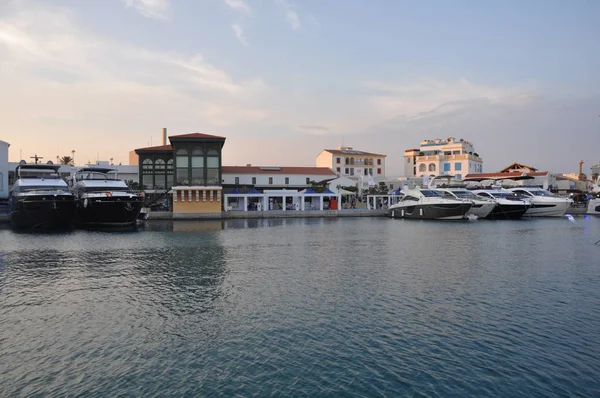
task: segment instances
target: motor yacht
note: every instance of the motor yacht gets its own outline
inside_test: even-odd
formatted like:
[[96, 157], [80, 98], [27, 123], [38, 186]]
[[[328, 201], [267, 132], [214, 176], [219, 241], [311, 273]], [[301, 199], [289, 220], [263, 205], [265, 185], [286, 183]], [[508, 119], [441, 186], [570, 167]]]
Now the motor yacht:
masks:
[[586, 214], [596, 215], [600, 215], [600, 196], [599, 196], [595, 198], [591, 198], [588, 202], [587, 210]]
[[72, 190], [76, 199], [75, 225], [82, 227], [102, 227], [111, 228], [132, 227], [137, 224], [139, 215], [143, 205], [144, 198], [143, 193], [133, 192], [124, 181], [116, 178], [116, 169], [89, 167], [78, 170], [75, 175]]
[[389, 214], [392, 218], [425, 219], [432, 219], [447, 220], [462, 219], [472, 206], [473, 202], [462, 200], [445, 198], [441, 192], [431, 189], [416, 189], [404, 191], [404, 195], [398, 203], [390, 206], [388, 210]]
[[474, 194], [483, 198], [495, 200], [496, 205], [486, 218], [489, 219], [520, 219], [526, 212], [530, 206], [529, 202], [519, 197], [515, 194], [504, 190], [496, 189], [479, 189], [472, 191]]
[[560, 217], [564, 215], [572, 204], [574, 200], [558, 196], [545, 189], [534, 187], [520, 187], [516, 188], [510, 188], [506, 190], [529, 201], [530, 205], [531, 205], [525, 214], [526, 216], [537, 217]]
[[495, 200], [476, 195], [472, 192], [463, 188], [438, 188], [437, 190], [443, 194], [445, 198], [468, 201], [473, 204], [466, 214], [467, 217], [471, 215], [475, 216], [478, 218], [486, 218], [493, 210], [497, 204]]
[[59, 229], [70, 228], [75, 208], [74, 196], [69, 190], [67, 183], [61, 179], [58, 173], [59, 166], [50, 164], [19, 164], [15, 170], [16, 180], [11, 189], [9, 200], [9, 215], [11, 226], [17, 229]]

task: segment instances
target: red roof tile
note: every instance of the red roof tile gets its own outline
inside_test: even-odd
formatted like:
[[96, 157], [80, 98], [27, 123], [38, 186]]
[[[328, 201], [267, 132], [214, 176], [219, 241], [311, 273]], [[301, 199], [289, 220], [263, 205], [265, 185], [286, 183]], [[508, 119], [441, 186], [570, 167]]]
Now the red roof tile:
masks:
[[349, 155], [366, 156], [370, 156], [387, 157], [387, 155], [372, 153], [356, 150], [352, 149], [348, 150], [344, 150], [344, 151], [336, 149], [324, 149], [324, 151], [331, 153], [335, 155]]
[[143, 148], [135, 149], [136, 152], [143, 151], [172, 151], [172, 146], [170, 145], [160, 145], [162, 146], [157, 146], [147, 147]]
[[[286, 167], [250, 166], [222, 166], [222, 173], [235, 174], [292, 174], [313, 175], [336, 176], [338, 175], [330, 169], [325, 167]], [[277, 168], [280, 170], [273, 170]]]
[[[502, 172], [495, 173], [472, 173], [468, 174], [463, 178], [491, 178], [508, 177], [506, 178], [515, 177], [523, 176], [523, 172], [508, 172], [510, 173]], [[536, 172], [524, 173], [528, 176], [546, 176], [549, 172], [545, 172]]]
[[170, 136], [169, 139], [176, 138], [176, 139], [181, 138], [200, 138], [225, 139], [225, 137], [200, 133], [187, 133], [189, 134], [185, 134]]

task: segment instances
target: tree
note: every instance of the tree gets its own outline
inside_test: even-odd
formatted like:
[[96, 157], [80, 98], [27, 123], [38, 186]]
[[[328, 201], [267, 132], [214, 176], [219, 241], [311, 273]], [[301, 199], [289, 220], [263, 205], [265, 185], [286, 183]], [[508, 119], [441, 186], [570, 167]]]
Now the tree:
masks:
[[64, 156], [60, 158], [60, 164], [65, 165], [73, 165], [73, 158], [69, 156]]
[[386, 195], [390, 192], [389, 191], [387, 184], [384, 182], [379, 182], [379, 184], [376, 190], [378, 192], [376, 193], [382, 195]]
[[317, 182], [313, 180], [312, 179], [309, 183], [310, 186], [315, 192], [320, 193], [326, 190], [327, 188], [325, 183], [323, 182]]

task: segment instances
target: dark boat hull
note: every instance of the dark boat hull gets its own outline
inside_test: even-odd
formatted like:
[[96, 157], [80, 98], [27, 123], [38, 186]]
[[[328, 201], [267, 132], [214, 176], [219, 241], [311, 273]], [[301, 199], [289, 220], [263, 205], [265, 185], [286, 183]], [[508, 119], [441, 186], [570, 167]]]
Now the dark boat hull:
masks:
[[525, 205], [513, 205], [497, 204], [490, 214], [485, 218], [488, 219], [511, 220], [520, 219], [525, 214], [529, 207]]
[[450, 220], [463, 219], [466, 213], [471, 207], [471, 203], [462, 203], [458, 204], [416, 204], [413, 206], [407, 206], [390, 209], [390, 215], [394, 218], [419, 219], [427, 219]]
[[128, 198], [109, 197], [105, 198], [100, 198], [80, 199], [77, 203], [77, 207], [75, 217], [75, 226], [82, 227], [114, 228], [131, 227], [137, 225], [139, 215], [143, 205], [143, 198], [138, 197]]
[[67, 229], [71, 227], [75, 210], [75, 204], [74, 197], [69, 195], [34, 195], [36, 196], [18, 197], [13, 197], [10, 201], [10, 222], [12, 227], [18, 229]]

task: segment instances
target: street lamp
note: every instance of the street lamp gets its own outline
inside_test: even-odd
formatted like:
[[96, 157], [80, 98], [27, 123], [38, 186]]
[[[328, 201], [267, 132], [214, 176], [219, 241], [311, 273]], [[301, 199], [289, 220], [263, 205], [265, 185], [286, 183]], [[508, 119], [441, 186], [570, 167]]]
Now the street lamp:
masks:
[[71, 151], [72, 155], [71, 160], [71, 165], [74, 166], [75, 164], [74, 160], [74, 156], [76, 151], [74, 150]]

